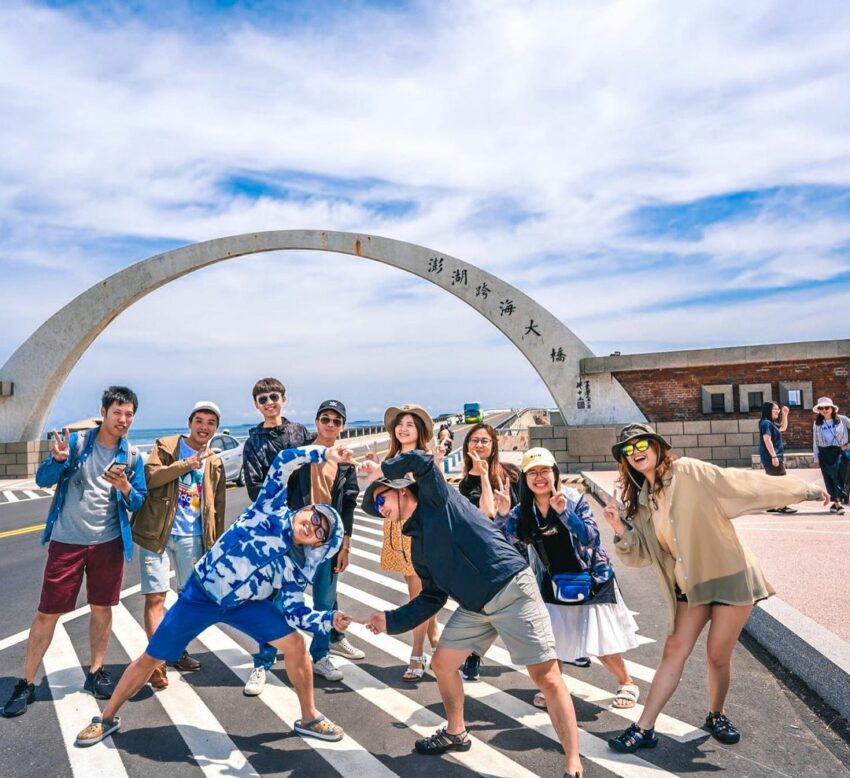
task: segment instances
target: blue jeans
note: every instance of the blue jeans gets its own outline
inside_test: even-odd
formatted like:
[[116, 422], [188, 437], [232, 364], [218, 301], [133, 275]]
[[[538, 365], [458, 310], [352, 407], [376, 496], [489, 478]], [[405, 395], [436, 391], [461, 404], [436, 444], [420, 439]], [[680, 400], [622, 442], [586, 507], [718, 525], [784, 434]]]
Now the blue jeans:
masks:
[[[312, 586], [313, 600], [313, 609], [317, 611], [325, 611], [337, 608], [336, 596], [337, 578], [333, 571], [334, 559], [328, 559], [317, 568]], [[328, 655], [331, 642], [338, 642], [344, 635], [332, 629], [331, 633], [317, 633], [313, 636], [310, 647], [310, 652], [313, 662], [318, 661]], [[261, 644], [257, 653], [253, 655], [254, 667], [263, 667], [269, 672], [277, 657], [277, 650], [269, 644]]]

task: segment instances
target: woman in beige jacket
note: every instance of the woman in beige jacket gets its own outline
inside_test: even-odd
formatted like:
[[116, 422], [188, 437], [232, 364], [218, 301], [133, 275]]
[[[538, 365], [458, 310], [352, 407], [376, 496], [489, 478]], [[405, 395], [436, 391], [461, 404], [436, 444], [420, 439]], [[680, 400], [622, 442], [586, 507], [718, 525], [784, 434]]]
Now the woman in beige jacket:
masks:
[[624, 753], [657, 746], [654, 722], [677, 687], [686, 661], [706, 624], [711, 621], [707, 642], [709, 711], [705, 724], [715, 738], [726, 745], [738, 742], [740, 734], [723, 712], [730, 681], [732, 651], [755, 603], [775, 593], [755, 559], [738, 536], [731, 519], [746, 513], [808, 500], [829, 499], [820, 487], [789, 476], [769, 477], [760, 472], [720, 467], [695, 459], [674, 457], [666, 440], [646, 424], [632, 424], [622, 429], [612, 452], [618, 461], [623, 491], [623, 508], [610, 499], [603, 514], [615, 533], [615, 551], [623, 563], [632, 567], [654, 567], [669, 616], [668, 635], [644, 709], [636, 724], [608, 742], [612, 749]]

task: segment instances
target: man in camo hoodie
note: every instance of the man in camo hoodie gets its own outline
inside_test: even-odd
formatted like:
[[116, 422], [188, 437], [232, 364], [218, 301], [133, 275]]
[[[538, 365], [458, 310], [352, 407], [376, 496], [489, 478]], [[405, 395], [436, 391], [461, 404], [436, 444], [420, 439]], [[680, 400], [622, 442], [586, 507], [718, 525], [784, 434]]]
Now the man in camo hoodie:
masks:
[[190, 641], [213, 624], [225, 623], [263, 643], [268, 642], [286, 655], [286, 670], [300, 701], [302, 716], [294, 725], [299, 734], [335, 741], [342, 739], [344, 730], [320, 714], [314, 706], [312, 663], [299, 629], [311, 632], [345, 631], [352, 619], [340, 611], [316, 612], [304, 602], [304, 589], [312, 580], [318, 565], [338, 552], [343, 540], [343, 524], [337, 512], [329, 505], [310, 505], [295, 512], [287, 507], [287, 486], [290, 475], [301, 465], [326, 461], [351, 462], [351, 451], [340, 447], [307, 446], [281, 451], [276, 457], [254, 505], [246, 509], [196, 565], [194, 574], [152, 637], [145, 653], [128, 666], [101, 716], [80, 732], [74, 745], [87, 746], [99, 742], [120, 728], [120, 720], [116, 715], [121, 705], [145, 683], [156, 666], [180, 657]]

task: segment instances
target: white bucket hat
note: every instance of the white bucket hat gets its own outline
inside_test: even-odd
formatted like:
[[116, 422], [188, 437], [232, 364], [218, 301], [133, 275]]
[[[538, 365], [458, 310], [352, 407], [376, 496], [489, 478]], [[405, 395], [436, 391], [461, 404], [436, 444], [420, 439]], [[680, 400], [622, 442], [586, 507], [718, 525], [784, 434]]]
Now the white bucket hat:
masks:
[[828, 407], [832, 407], [835, 414], [839, 412], [839, 407], [833, 403], [830, 397], [824, 396], [819, 398], [817, 402], [812, 409], [814, 413], [820, 413], [823, 408]]

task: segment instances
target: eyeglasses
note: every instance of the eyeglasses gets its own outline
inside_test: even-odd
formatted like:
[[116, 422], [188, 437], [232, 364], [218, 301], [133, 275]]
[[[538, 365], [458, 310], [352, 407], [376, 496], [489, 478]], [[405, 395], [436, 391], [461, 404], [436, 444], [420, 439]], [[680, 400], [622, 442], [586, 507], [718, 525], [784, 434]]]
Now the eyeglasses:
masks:
[[314, 509], [311, 515], [311, 523], [315, 529], [316, 539], [323, 544], [328, 538], [329, 531], [323, 524], [323, 520], [326, 521], [328, 520], [318, 511]]
[[482, 437], [480, 438], [471, 438], [469, 441], [470, 445], [475, 446], [483, 446], [490, 445], [492, 442], [489, 437]]
[[628, 457], [635, 453], [635, 451], [640, 452], [644, 452], [648, 450], [650, 446], [650, 440], [646, 438], [637, 440], [634, 444], [626, 444], [621, 447], [621, 451], [624, 456]]
[[551, 467], [540, 467], [533, 470], [526, 471], [526, 475], [532, 479], [544, 479], [548, 480], [549, 477], [553, 472]]
[[332, 425], [337, 427], [341, 427], [344, 423], [343, 419], [339, 417], [331, 417], [322, 415], [324, 416], [319, 417], [319, 421], [323, 424], [328, 425]]
[[277, 392], [272, 392], [268, 394], [264, 394], [257, 396], [256, 401], [259, 405], [266, 405], [269, 401], [277, 403], [281, 399], [282, 395]]
[[380, 508], [384, 505], [386, 501], [383, 493], [382, 493], [374, 497], [373, 506], [375, 512], [378, 513], [380, 512]]

